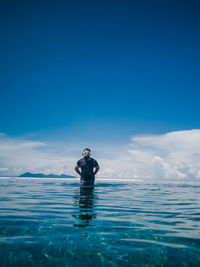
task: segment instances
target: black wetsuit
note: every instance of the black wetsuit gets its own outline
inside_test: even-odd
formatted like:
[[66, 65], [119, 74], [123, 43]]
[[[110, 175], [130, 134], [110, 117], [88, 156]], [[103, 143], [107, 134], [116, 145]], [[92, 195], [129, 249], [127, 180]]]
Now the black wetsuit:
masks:
[[77, 165], [81, 168], [81, 177], [80, 181], [81, 185], [94, 185], [95, 177], [93, 169], [98, 166], [98, 164], [96, 160], [90, 157], [85, 157], [77, 161]]

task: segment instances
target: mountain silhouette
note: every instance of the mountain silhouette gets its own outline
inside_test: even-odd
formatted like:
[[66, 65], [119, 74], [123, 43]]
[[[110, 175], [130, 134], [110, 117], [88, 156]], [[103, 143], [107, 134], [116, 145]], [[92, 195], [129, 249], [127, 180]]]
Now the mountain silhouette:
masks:
[[33, 173], [28, 172], [24, 173], [18, 176], [19, 177], [31, 177], [46, 178], [75, 178], [77, 177], [73, 176], [66, 174], [57, 175], [55, 174], [50, 174], [46, 175], [42, 173]]

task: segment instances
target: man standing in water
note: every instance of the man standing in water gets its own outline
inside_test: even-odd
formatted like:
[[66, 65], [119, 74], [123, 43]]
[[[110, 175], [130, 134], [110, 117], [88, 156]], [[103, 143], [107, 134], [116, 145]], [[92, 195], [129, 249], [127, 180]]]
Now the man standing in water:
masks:
[[[91, 151], [89, 148], [85, 148], [82, 154], [83, 154], [84, 157], [77, 161], [77, 165], [75, 167], [75, 171], [81, 176], [80, 183], [82, 185], [93, 186], [94, 184], [95, 179], [95, 175], [99, 170], [99, 166], [96, 160], [90, 157], [91, 155]], [[79, 169], [79, 168], [81, 168], [81, 173]], [[94, 170], [95, 167], [95, 172]]]

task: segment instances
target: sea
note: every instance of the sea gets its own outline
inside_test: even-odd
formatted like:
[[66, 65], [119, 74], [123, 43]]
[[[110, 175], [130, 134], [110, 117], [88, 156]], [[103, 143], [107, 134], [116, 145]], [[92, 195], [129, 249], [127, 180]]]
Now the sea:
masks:
[[200, 182], [179, 182], [164, 181], [146, 181], [130, 179], [96, 179], [95, 187], [80, 187], [79, 179], [28, 178], [20, 178], [9, 177], [0, 179], [0, 267], [8, 267], [38, 267], [42, 266], [49, 267], [90, 267], [157, 266], [200, 266]]

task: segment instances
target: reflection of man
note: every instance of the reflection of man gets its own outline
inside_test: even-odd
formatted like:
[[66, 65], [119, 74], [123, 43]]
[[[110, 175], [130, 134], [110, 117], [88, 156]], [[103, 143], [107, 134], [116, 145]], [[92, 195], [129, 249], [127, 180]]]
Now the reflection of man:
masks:
[[[95, 174], [99, 171], [99, 166], [96, 160], [90, 157], [91, 153], [91, 151], [89, 148], [85, 148], [83, 152], [84, 157], [77, 161], [77, 165], [75, 167], [75, 171], [81, 176], [80, 183], [82, 185], [90, 185], [88, 186], [94, 185], [95, 178]], [[81, 173], [79, 169], [79, 167], [81, 169]], [[95, 167], [95, 172], [94, 170]]]
[[75, 222], [74, 226], [82, 227], [85, 227], [91, 225], [91, 220], [95, 219], [97, 215], [95, 211], [94, 210], [94, 203], [96, 203], [97, 196], [96, 195], [94, 191], [94, 187], [93, 186], [87, 187], [81, 186], [79, 192], [76, 188], [74, 199], [75, 199], [75, 204], [79, 206], [79, 214], [73, 215], [72, 215], [75, 219], [76, 217], [76, 224]]

